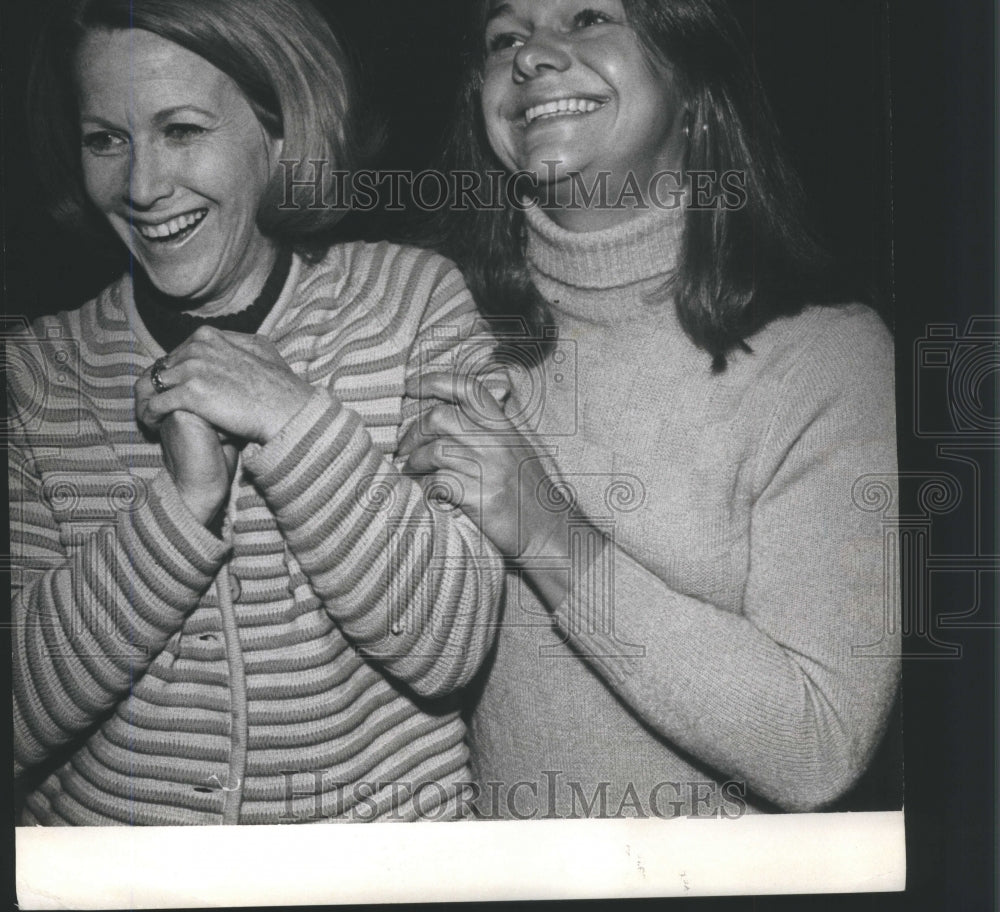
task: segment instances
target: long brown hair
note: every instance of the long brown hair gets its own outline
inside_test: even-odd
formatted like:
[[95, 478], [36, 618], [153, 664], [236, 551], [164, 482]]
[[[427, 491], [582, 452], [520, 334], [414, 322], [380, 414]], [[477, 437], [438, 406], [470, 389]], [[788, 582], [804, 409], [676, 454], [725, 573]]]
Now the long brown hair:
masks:
[[[724, 0], [623, 0], [627, 18], [651, 61], [668, 62], [681, 81], [686, 96], [688, 145], [683, 169], [720, 173], [742, 173], [747, 201], [742, 207], [685, 211], [684, 237], [678, 268], [660, 292], [674, 297], [680, 321], [691, 340], [711, 356], [714, 370], [724, 370], [727, 356], [774, 318], [796, 312], [809, 303], [832, 303], [844, 300], [830, 259], [806, 223], [801, 185], [782, 150], [776, 124], [757, 77], [747, 41], [735, 15]], [[540, 339], [550, 319], [548, 306], [530, 281], [525, 252], [525, 218], [518, 206], [443, 211], [430, 226], [428, 238], [460, 265], [483, 313], [490, 319], [517, 317]], [[444, 169], [486, 173], [503, 167], [490, 149], [482, 117], [480, 99], [486, 55], [483, 37], [489, 4], [482, 0], [473, 12], [468, 32], [464, 79], [444, 154]], [[532, 351], [545, 350], [535, 341]]]

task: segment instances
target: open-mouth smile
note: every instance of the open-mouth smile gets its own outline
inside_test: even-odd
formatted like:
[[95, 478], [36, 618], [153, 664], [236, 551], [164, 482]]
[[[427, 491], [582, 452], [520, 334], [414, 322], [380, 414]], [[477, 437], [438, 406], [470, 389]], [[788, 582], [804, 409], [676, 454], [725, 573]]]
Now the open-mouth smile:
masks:
[[592, 113], [605, 105], [605, 101], [582, 97], [568, 97], [532, 106], [524, 112], [524, 126], [529, 126], [536, 121], [564, 116], [578, 116]]
[[133, 222], [133, 229], [146, 240], [153, 243], [176, 243], [192, 236], [208, 214], [208, 209], [199, 209], [173, 218], [155, 225]]

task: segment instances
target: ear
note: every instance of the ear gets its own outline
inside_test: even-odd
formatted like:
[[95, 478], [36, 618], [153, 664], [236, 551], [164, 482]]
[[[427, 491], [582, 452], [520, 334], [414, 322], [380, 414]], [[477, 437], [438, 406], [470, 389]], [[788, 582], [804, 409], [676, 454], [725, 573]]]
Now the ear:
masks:
[[279, 162], [282, 157], [284, 144], [284, 137], [276, 137], [266, 136], [270, 167], [272, 177], [277, 170]]

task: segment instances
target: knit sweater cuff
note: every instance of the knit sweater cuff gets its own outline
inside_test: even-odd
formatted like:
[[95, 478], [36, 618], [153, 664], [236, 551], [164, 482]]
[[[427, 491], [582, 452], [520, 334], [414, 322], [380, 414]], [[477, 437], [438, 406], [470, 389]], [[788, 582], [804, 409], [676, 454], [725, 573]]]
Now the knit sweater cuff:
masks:
[[148, 527], [137, 519], [132, 525], [134, 537], [131, 542], [132, 549], [147, 541], [159, 543], [159, 553], [150, 553], [149, 560], [142, 561], [133, 550], [133, 561], [138, 571], [147, 566], [167, 590], [181, 585], [188, 589], [193, 605], [211, 582], [229, 551], [229, 546], [214, 535], [194, 517], [188, 508], [168, 472], [163, 471], [154, 480], [150, 488], [150, 510], [146, 517], [150, 521]]
[[[597, 564], [615, 560], [622, 555], [610, 546], [594, 559], [594, 566], [574, 570], [571, 574], [570, 592], [564, 601], [553, 609], [553, 616], [560, 629], [566, 634], [575, 652], [595, 667], [610, 681], [622, 684], [638, 669], [647, 652], [645, 638], [627, 634], [628, 618], [616, 617], [615, 592], [620, 590], [620, 585], [597, 594], [586, 587], [600, 574]], [[618, 567], [619, 575], [624, 568]]]
[[303, 409], [265, 446], [250, 445], [244, 453], [244, 465], [255, 478], [260, 489], [285, 531], [298, 541], [300, 531], [310, 538], [304, 530], [314, 524], [318, 515], [334, 504], [341, 505], [338, 509], [349, 512], [364, 499], [363, 493], [350, 491], [352, 483], [356, 486], [361, 482], [355, 476], [361, 464], [372, 458], [372, 444], [357, 413], [345, 408], [323, 391], [317, 391]]
[[296, 465], [302, 462], [305, 454], [317, 435], [317, 429], [325, 415], [334, 418], [343, 411], [342, 406], [323, 390], [317, 390], [302, 409], [265, 445], [249, 444], [243, 452], [243, 464], [263, 486], [267, 487], [294, 474]]

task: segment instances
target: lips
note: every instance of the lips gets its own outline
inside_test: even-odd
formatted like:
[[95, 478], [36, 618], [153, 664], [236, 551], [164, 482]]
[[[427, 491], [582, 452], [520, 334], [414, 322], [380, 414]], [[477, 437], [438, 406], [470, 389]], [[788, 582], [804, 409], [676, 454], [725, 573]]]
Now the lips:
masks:
[[155, 243], [174, 242], [187, 237], [198, 227], [208, 214], [208, 209], [199, 209], [172, 218], [168, 220], [153, 224], [133, 222], [134, 229], [145, 239]]
[[524, 113], [524, 126], [529, 126], [536, 121], [567, 116], [579, 116], [593, 113], [605, 105], [607, 101], [580, 96], [570, 96], [534, 105], [526, 109]]

